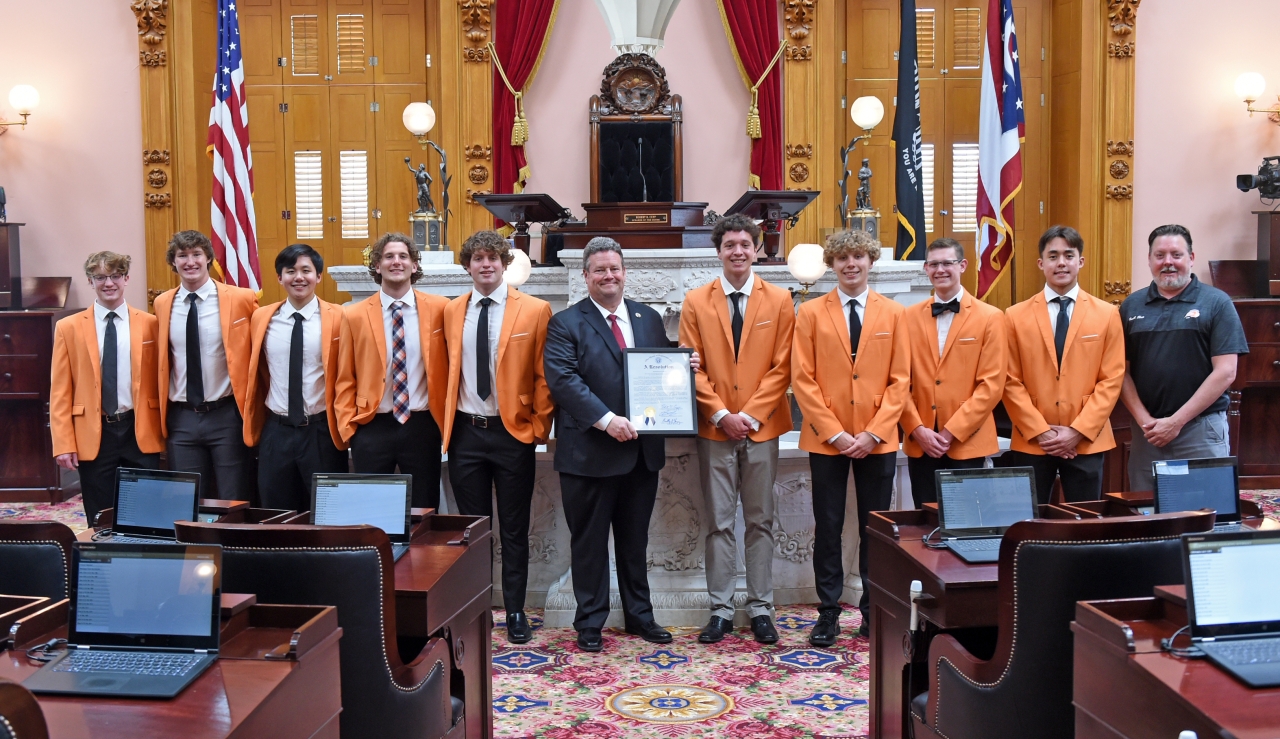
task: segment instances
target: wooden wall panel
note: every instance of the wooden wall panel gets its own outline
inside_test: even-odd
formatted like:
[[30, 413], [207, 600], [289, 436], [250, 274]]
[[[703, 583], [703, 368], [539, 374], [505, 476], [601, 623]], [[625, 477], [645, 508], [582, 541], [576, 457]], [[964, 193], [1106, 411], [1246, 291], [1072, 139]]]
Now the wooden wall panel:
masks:
[[787, 0], [783, 4], [784, 33], [790, 44], [781, 63], [783, 76], [784, 142], [783, 187], [789, 190], [818, 190], [821, 194], [804, 212], [795, 228], [786, 231], [785, 242], [786, 248], [798, 243], [822, 243], [823, 234], [839, 226], [839, 150], [847, 142], [843, 141], [847, 108], [841, 102], [845, 95], [844, 66], [841, 60], [843, 29], [837, 21], [837, 3], [833, 0]]
[[1110, 3], [1104, 29], [1106, 54], [1102, 63], [1105, 70], [1105, 112], [1104, 135], [1106, 139], [1103, 166], [1103, 190], [1101, 236], [1104, 245], [1100, 292], [1110, 302], [1118, 304], [1130, 293], [1132, 284], [1133, 204], [1133, 138], [1136, 32], [1136, 17], [1139, 0], [1122, 0]]

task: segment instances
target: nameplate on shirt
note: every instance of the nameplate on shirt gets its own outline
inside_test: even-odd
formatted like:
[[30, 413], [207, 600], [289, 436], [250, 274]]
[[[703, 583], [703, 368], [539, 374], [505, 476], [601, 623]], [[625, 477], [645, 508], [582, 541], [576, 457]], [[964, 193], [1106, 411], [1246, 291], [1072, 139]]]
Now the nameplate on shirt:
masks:
[[670, 221], [668, 214], [662, 213], [657, 214], [624, 214], [623, 219], [624, 224], [666, 224]]

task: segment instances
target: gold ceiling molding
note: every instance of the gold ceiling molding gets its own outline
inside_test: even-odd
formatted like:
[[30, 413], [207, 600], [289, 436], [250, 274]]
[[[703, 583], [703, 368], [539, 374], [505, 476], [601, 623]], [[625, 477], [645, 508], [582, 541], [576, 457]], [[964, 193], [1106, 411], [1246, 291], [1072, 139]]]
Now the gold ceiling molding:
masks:
[[138, 33], [144, 43], [155, 46], [163, 42], [167, 28], [167, 12], [170, 0], [134, 0], [131, 7], [137, 19]]

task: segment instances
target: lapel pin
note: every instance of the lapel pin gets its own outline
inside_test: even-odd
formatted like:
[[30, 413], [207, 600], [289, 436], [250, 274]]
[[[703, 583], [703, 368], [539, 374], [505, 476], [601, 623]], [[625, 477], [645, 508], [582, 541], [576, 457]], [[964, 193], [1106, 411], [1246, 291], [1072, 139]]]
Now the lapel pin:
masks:
[[637, 312], [636, 314], [635, 312], [635, 317], [640, 318], [641, 316], [641, 314]]

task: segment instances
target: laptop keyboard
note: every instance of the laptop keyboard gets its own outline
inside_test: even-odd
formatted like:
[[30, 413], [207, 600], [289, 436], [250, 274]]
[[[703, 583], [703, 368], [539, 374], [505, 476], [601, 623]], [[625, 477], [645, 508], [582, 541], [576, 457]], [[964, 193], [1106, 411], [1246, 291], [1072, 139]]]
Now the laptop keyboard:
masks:
[[173, 543], [172, 540], [131, 536], [117, 534], [113, 534], [110, 538], [106, 540], [109, 543], [144, 544], [150, 544]]
[[1233, 665], [1268, 664], [1280, 663], [1280, 639], [1273, 638], [1239, 642], [1220, 642], [1213, 644], [1212, 649], [1213, 656]]
[[971, 552], [999, 550], [1002, 539], [996, 538], [994, 539], [956, 539], [947, 541], [947, 546], [953, 550]]
[[136, 675], [159, 676], [184, 676], [206, 655], [139, 652], [111, 652], [74, 650], [63, 660], [53, 667], [53, 672], [89, 673], [94, 672], [121, 672]]
[[1240, 532], [1244, 530], [1243, 524], [1239, 522], [1215, 523], [1213, 530], [1216, 533], [1231, 533]]

